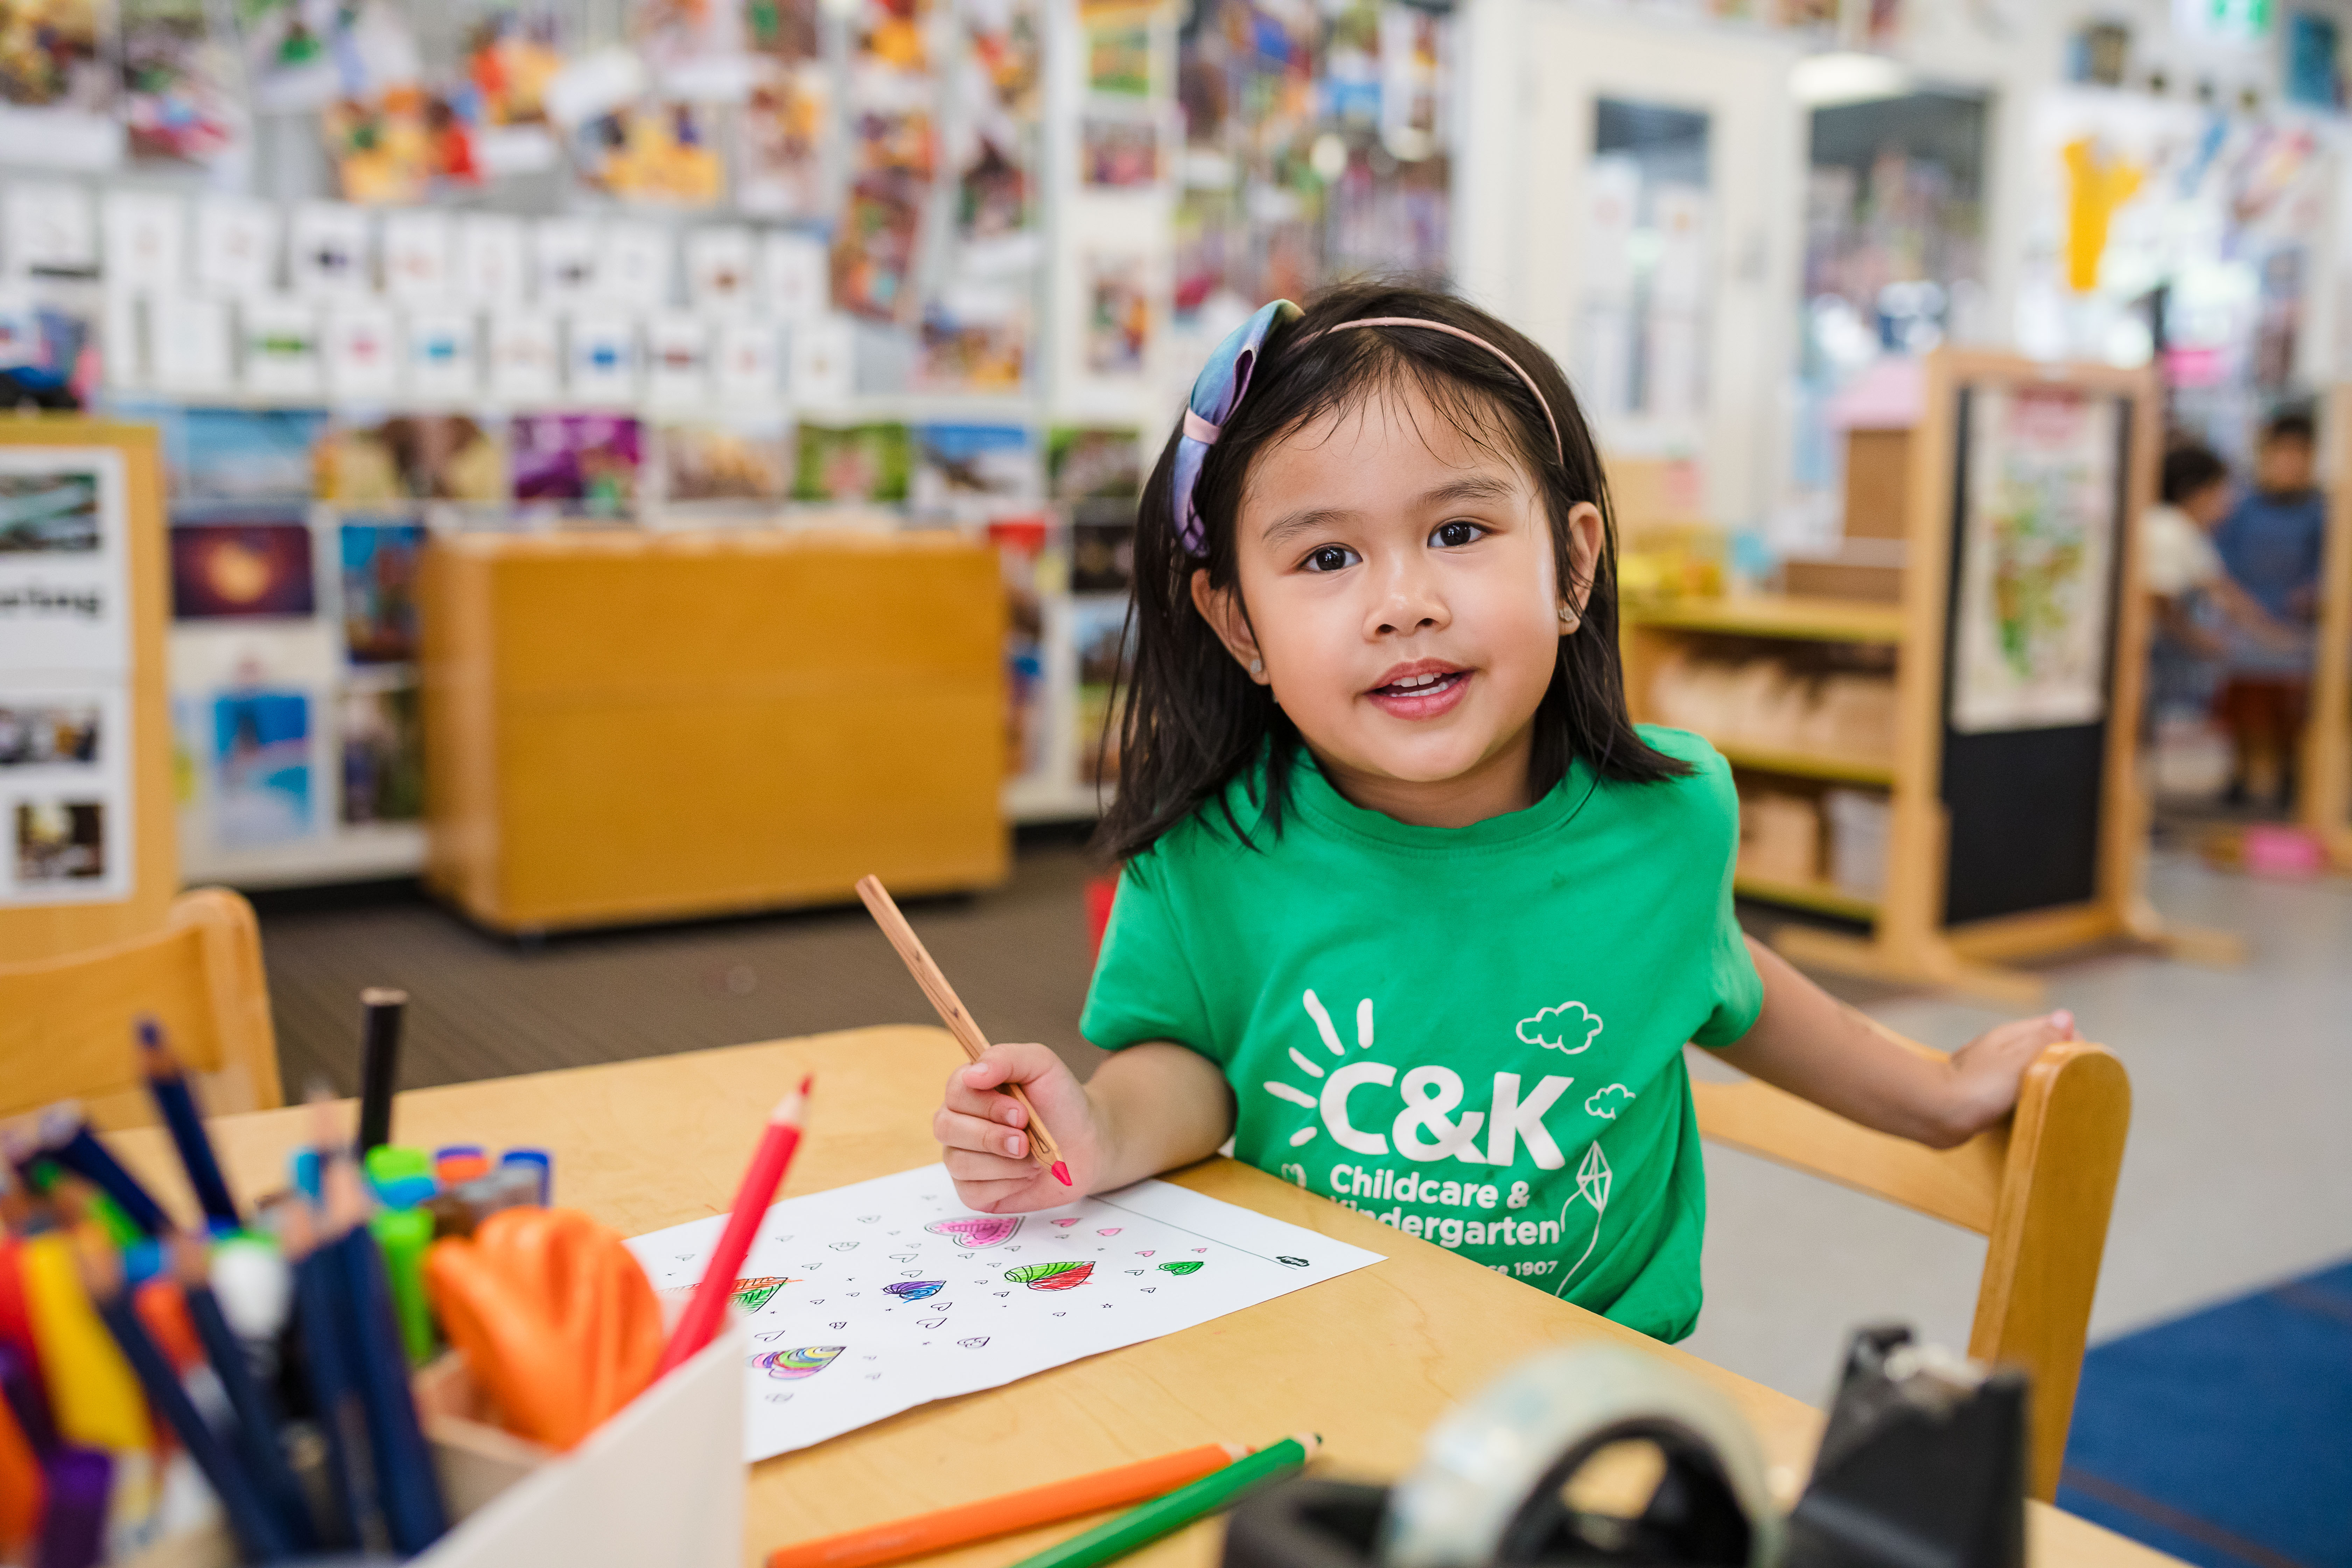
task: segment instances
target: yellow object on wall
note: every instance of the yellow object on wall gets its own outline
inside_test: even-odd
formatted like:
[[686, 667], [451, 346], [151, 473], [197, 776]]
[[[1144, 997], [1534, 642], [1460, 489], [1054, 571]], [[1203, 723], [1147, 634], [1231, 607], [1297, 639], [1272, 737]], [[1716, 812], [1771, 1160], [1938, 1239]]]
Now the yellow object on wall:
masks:
[[2085, 136], [2066, 143], [2063, 151], [2068, 175], [2068, 230], [2066, 252], [2068, 286], [2076, 292], [2088, 292], [2096, 287], [2101, 261], [2107, 245], [2113, 216], [2141, 188], [2146, 170], [2126, 159], [2102, 155], [2094, 138]]

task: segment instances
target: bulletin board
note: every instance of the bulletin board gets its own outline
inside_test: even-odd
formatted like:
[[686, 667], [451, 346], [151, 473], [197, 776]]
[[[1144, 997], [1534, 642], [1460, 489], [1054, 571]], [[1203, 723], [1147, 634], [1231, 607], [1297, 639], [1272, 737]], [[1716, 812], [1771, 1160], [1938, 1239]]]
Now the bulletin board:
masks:
[[32, 961], [160, 930], [180, 882], [163, 648], [165, 618], [163, 482], [156, 432], [144, 426], [47, 416], [0, 420], [0, 958]]
[[2133, 473], [2133, 395], [2075, 382], [1985, 376], [1955, 387], [1952, 523], [1948, 591], [1940, 794], [1948, 829], [1944, 920], [1947, 925], [2092, 902], [2099, 896], [2110, 726], [2118, 721], [2115, 676]]

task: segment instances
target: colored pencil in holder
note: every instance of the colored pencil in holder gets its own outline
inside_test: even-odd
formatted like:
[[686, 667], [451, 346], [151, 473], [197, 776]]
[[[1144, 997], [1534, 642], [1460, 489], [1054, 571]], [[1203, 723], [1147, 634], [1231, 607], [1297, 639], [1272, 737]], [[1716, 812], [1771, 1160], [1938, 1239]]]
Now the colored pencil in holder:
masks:
[[189, 1319], [236, 1416], [237, 1450], [298, 1551], [315, 1551], [320, 1540], [304, 1492], [278, 1436], [283, 1419], [275, 1401], [255, 1375], [243, 1343], [234, 1332], [209, 1280], [204, 1247], [184, 1237], [173, 1242], [173, 1259]]
[[355, 1165], [342, 1152], [322, 1146], [322, 1184], [327, 1199], [327, 1226], [331, 1237], [320, 1248], [338, 1272], [348, 1308], [352, 1366], [365, 1413], [375, 1465], [377, 1498], [391, 1546], [404, 1556], [422, 1552], [446, 1532], [448, 1521], [428, 1444], [423, 1433], [409, 1382], [409, 1363], [381, 1254], [366, 1221], [366, 1200]]
[[160, 1236], [174, 1228], [166, 1213], [93, 1134], [77, 1106], [61, 1105], [43, 1113], [39, 1124], [43, 1152], [61, 1168], [85, 1178], [112, 1200], [132, 1225], [148, 1236]]
[[102, 1448], [63, 1447], [45, 1458], [46, 1507], [31, 1560], [44, 1568], [91, 1568], [104, 1560], [114, 1468], [112, 1456]]
[[140, 1056], [150, 1089], [187, 1174], [192, 1188], [209, 1225], [220, 1230], [236, 1230], [243, 1224], [240, 1211], [222, 1173], [184, 1071], [154, 1018], [142, 1017], [137, 1026]]
[[776, 1104], [737, 1193], [725, 1226], [694, 1294], [666, 1342], [654, 1374], [656, 1381], [704, 1349], [722, 1321], [737, 1279], [762, 1217], [770, 1207], [798, 1144], [811, 1079], [805, 1076], [799, 1088]]
[[1222, 1469], [1247, 1456], [1248, 1448], [1236, 1444], [1210, 1444], [995, 1497], [777, 1549], [770, 1554], [765, 1568], [872, 1568], [1156, 1497]]
[[362, 1154], [390, 1142], [394, 1099], [397, 1089], [403, 1021], [408, 999], [406, 992], [384, 986], [362, 989], [360, 998], [363, 1011], [361, 1111], [357, 1145]]
[[283, 1525], [263, 1498], [258, 1484], [200, 1415], [173, 1365], [142, 1325], [124, 1289], [119, 1261], [103, 1240], [86, 1231], [79, 1240], [84, 1277], [98, 1312], [145, 1391], [149, 1402], [170, 1426], [218, 1499], [230, 1527], [249, 1559], [268, 1563], [289, 1560], [294, 1552]]
[[325, 1442], [330, 1510], [319, 1522], [322, 1546], [362, 1550], [381, 1548], [388, 1540], [375, 1498], [372, 1448], [346, 1331], [349, 1318], [336, 1270], [317, 1243], [316, 1223], [306, 1202], [293, 1197], [272, 1207], [280, 1244], [293, 1276], [294, 1313], [292, 1323], [312, 1418]]

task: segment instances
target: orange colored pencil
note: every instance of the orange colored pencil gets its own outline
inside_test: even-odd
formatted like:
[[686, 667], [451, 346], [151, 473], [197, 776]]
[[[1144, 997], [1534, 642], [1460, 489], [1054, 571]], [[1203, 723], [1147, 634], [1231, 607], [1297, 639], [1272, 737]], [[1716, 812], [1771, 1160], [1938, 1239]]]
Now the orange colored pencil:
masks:
[[[859, 879], [855, 889], [943, 1022], [973, 1062], [979, 1062], [990, 1045], [879, 879], [870, 874]], [[1060, 1147], [1021, 1085], [1014, 1081], [1003, 1087], [1027, 1114], [1024, 1130], [1028, 1137], [1031, 1160], [1066, 1187], [1074, 1185]]]
[[769, 1556], [766, 1568], [868, 1568], [1157, 1497], [1222, 1468], [1250, 1453], [1244, 1445], [1215, 1443], [1053, 1482], [1042, 1486], [778, 1549]]

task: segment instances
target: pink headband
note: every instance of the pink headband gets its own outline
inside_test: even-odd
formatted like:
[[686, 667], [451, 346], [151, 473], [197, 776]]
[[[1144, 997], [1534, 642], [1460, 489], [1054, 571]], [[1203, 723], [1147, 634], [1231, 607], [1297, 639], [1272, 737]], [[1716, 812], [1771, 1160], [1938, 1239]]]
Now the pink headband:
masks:
[[1381, 317], [1355, 320], [1335, 324], [1300, 342], [1300, 347], [1328, 332], [1364, 327], [1391, 326], [1416, 327], [1439, 331], [1480, 347], [1503, 363], [1518, 377], [1542, 409], [1555, 439], [1556, 457], [1564, 464], [1564, 447], [1558, 424], [1540, 389], [1527, 371], [1507, 353], [1486, 340], [1462, 329], [1431, 320], [1402, 317]]
[[[1180, 538], [1188, 552], [1197, 557], [1204, 553], [1205, 530], [1193, 507], [1193, 492], [1209, 449], [1216, 444], [1245, 393], [1263, 342], [1275, 328], [1297, 316], [1299, 308], [1286, 300], [1277, 300], [1263, 308], [1219, 344], [1196, 379], [1181, 418], [1173, 474]], [[1556, 457], [1565, 465], [1564, 444], [1556, 417], [1538, 384], [1522, 366], [1493, 343], [1463, 329], [1423, 318], [1377, 317], [1339, 322], [1300, 342], [1300, 347], [1328, 332], [1353, 328], [1387, 326], [1417, 327], [1442, 332], [1480, 347], [1504, 363], [1524, 384], [1544, 412], [1555, 441]]]

